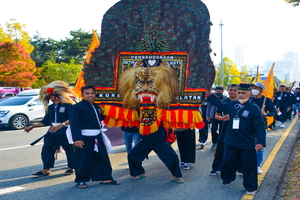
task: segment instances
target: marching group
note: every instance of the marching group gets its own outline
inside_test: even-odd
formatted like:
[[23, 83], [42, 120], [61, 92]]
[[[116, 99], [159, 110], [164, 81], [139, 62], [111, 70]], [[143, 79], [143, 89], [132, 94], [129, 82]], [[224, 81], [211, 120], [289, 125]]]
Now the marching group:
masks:
[[[212, 164], [211, 177], [221, 171], [222, 185], [226, 186], [235, 180], [237, 171], [243, 174], [243, 185], [249, 194], [254, 194], [258, 187], [257, 174], [263, 173], [261, 169], [266, 141], [267, 130], [275, 127], [278, 120], [280, 128], [284, 128], [284, 122], [291, 119], [292, 115], [300, 115], [300, 87], [294, 91], [281, 84], [276, 92], [274, 90], [274, 98], [270, 99], [262, 95], [265, 84], [258, 82], [254, 84], [232, 84], [228, 86], [228, 97], [223, 96], [224, 88], [219, 85], [206, 93], [206, 98], [202, 103], [200, 110], [203, 117], [204, 128], [199, 130], [200, 149], [205, 147], [208, 136], [208, 130], [211, 125], [212, 148], [215, 152], [215, 156]], [[41, 89], [40, 97], [46, 109], [46, 115], [42, 121], [25, 128], [25, 132], [30, 132], [33, 128], [51, 125], [44, 137], [44, 143], [41, 154], [43, 165], [43, 169], [32, 174], [38, 176], [45, 176], [50, 175], [50, 169], [54, 167], [54, 154], [61, 145], [66, 153], [68, 165], [65, 175], [75, 174], [75, 180], [77, 188], [87, 188], [86, 182], [93, 181], [100, 181], [100, 184], [108, 184], [119, 185], [120, 183], [112, 178], [112, 169], [107, 151], [110, 147], [106, 137], [102, 131], [102, 121], [104, 117], [99, 106], [93, 102], [96, 98], [94, 86], [85, 86], [81, 88], [82, 100], [77, 104], [70, 96], [71, 90], [65, 82], [55, 81]], [[165, 129], [161, 128], [156, 132], [147, 136], [140, 135], [137, 128], [122, 127], [128, 158], [130, 174], [134, 180], [142, 179], [147, 176], [142, 166], [142, 162], [153, 149], [173, 175], [172, 180], [177, 183], [184, 183], [181, 172], [180, 167], [186, 170], [190, 169], [190, 163], [195, 163], [196, 148], [195, 135], [195, 130], [187, 129], [183, 130], [175, 129], [180, 158], [180, 163], [176, 153], [166, 139]], [[132, 149], [132, 140], [136, 144]], [[54, 103], [48, 105], [50, 100]]]

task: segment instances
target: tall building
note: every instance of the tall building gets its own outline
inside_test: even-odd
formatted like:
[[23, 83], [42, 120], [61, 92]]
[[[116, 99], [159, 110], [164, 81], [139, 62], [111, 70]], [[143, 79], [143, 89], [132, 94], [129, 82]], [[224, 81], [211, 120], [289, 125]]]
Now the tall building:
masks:
[[235, 63], [237, 66], [240, 71], [244, 65], [244, 46], [240, 45], [239, 44], [236, 48], [235, 53]]
[[276, 75], [278, 79], [282, 81], [285, 80], [290, 82], [297, 81], [297, 82], [300, 81], [300, 70], [298, 59], [298, 54], [295, 53], [291, 51], [288, 51], [287, 53], [283, 55], [283, 59], [282, 60], [274, 61], [265, 61], [264, 64], [262, 71], [259, 73], [263, 73], [265, 77], [266, 76], [267, 76], [270, 69], [273, 63], [275, 62], [274, 73], [275, 77]]

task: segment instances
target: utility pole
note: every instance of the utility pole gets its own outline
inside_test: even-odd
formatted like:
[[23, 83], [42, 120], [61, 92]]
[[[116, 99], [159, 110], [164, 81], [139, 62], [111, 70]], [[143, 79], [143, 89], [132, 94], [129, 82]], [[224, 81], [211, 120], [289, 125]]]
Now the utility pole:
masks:
[[[219, 24], [221, 31], [221, 85], [224, 85], [224, 70], [223, 55], [223, 48], [222, 33], [222, 26], [225, 24], [222, 24], [222, 20], [221, 18], [221, 23]], [[228, 75], [229, 77], [229, 74]]]

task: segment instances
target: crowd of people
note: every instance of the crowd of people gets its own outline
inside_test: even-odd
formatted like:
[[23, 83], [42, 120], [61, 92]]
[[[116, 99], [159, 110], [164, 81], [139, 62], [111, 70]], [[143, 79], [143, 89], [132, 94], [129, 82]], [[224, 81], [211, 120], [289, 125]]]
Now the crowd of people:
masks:
[[[261, 166], [263, 162], [267, 131], [275, 128], [278, 121], [280, 128], [285, 128], [284, 122], [296, 115], [300, 116], [300, 87], [296, 87], [295, 91], [283, 84], [274, 92], [273, 100], [263, 96], [264, 84], [260, 82], [252, 84], [232, 84], [227, 87], [228, 97], [223, 96], [224, 88], [221, 86], [217, 86], [206, 93], [206, 98], [202, 103], [200, 109], [205, 126], [199, 130], [199, 137], [200, 149], [204, 148], [207, 142], [209, 129], [211, 127], [212, 148], [215, 152], [211, 170], [208, 175], [213, 176], [220, 172], [223, 186], [227, 186], [236, 179], [237, 172], [243, 174], [243, 184], [248, 194], [254, 194], [258, 187], [257, 174], [263, 173]], [[46, 115], [42, 121], [25, 128], [25, 132], [30, 132], [33, 128], [51, 125], [44, 137], [44, 143], [41, 154], [43, 165], [43, 169], [32, 174], [36, 176], [47, 176], [51, 173], [50, 169], [54, 167], [54, 155], [62, 146], [67, 156], [68, 168], [64, 174], [69, 175], [75, 173], [76, 187], [84, 189], [88, 187], [85, 182], [98, 181], [103, 184], [121, 185], [112, 176], [112, 169], [108, 154], [111, 149], [110, 143], [103, 131], [103, 115], [100, 107], [94, 103], [96, 91], [93, 86], [85, 86], [81, 88], [82, 100], [77, 103], [71, 98], [74, 93], [65, 82], [55, 81], [41, 89], [40, 98], [45, 107]], [[191, 167], [190, 163], [195, 163], [196, 155], [196, 131], [189, 129], [175, 129], [180, 159], [172, 147], [166, 140], [165, 129], [161, 127], [158, 131], [149, 135], [140, 135], [137, 127], [122, 127], [126, 149], [128, 154], [128, 168], [133, 179], [137, 180], [148, 177], [141, 163], [153, 149], [172, 174], [172, 181], [179, 183], [184, 183], [181, 172], [181, 168], [187, 171]], [[132, 145], [134, 140], [134, 148]]]

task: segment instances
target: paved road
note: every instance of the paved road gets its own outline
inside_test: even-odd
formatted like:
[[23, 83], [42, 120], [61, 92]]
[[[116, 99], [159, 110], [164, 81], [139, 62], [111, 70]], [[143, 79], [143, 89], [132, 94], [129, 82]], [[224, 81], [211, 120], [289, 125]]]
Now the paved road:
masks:
[[[183, 176], [186, 182], [183, 184], [177, 184], [171, 181], [171, 175], [165, 166], [158, 158], [154, 152], [149, 155], [149, 160], [145, 160], [143, 164], [147, 173], [148, 177], [141, 180], [132, 180], [129, 175], [129, 170], [126, 169], [127, 163], [125, 145], [114, 147], [112, 152], [109, 154], [113, 168], [113, 177], [122, 183], [120, 186], [110, 185], [99, 185], [98, 182], [91, 182], [87, 183], [89, 188], [83, 190], [75, 188], [74, 176], [64, 176], [63, 173], [66, 169], [66, 162], [64, 154], [59, 154], [55, 166], [52, 170], [51, 176], [38, 178], [30, 175], [32, 172], [39, 171], [42, 167], [40, 156], [42, 142], [32, 147], [28, 145], [45, 132], [46, 128], [35, 129], [29, 134], [22, 131], [11, 131], [3, 129], [0, 130], [0, 199], [6, 200], [17, 199], [40, 199], [44, 200], [49, 199], [55, 200], [76, 199], [137, 199], [146, 200], [155, 199], [159, 200], [180, 199], [199, 200], [197, 199], [209, 200], [220, 199], [224, 200], [251, 199], [280, 199], [280, 195], [276, 194], [288, 158], [296, 138], [299, 132], [299, 123], [296, 118], [286, 124], [286, 128], [282, 129], [278, 128], [268, 134], [266, 153], [266, 160], [263, 166], [264, 174], [258, 176], [261, 180], [259, 190], [255, 196], [245, 195], [245, 191], [242, 185], [242, 176], [238, 176], [236, 180], [227, 187], [221, 187], [220, 173], [216, 176], [209, 176], [214, 152], [210, 148], [210, 143], [201, 151], [197, 146], [196, 163], [192, 165], [190, 170], [182, 170]], [[173, 147], [178, 153], [176, 142]]]

